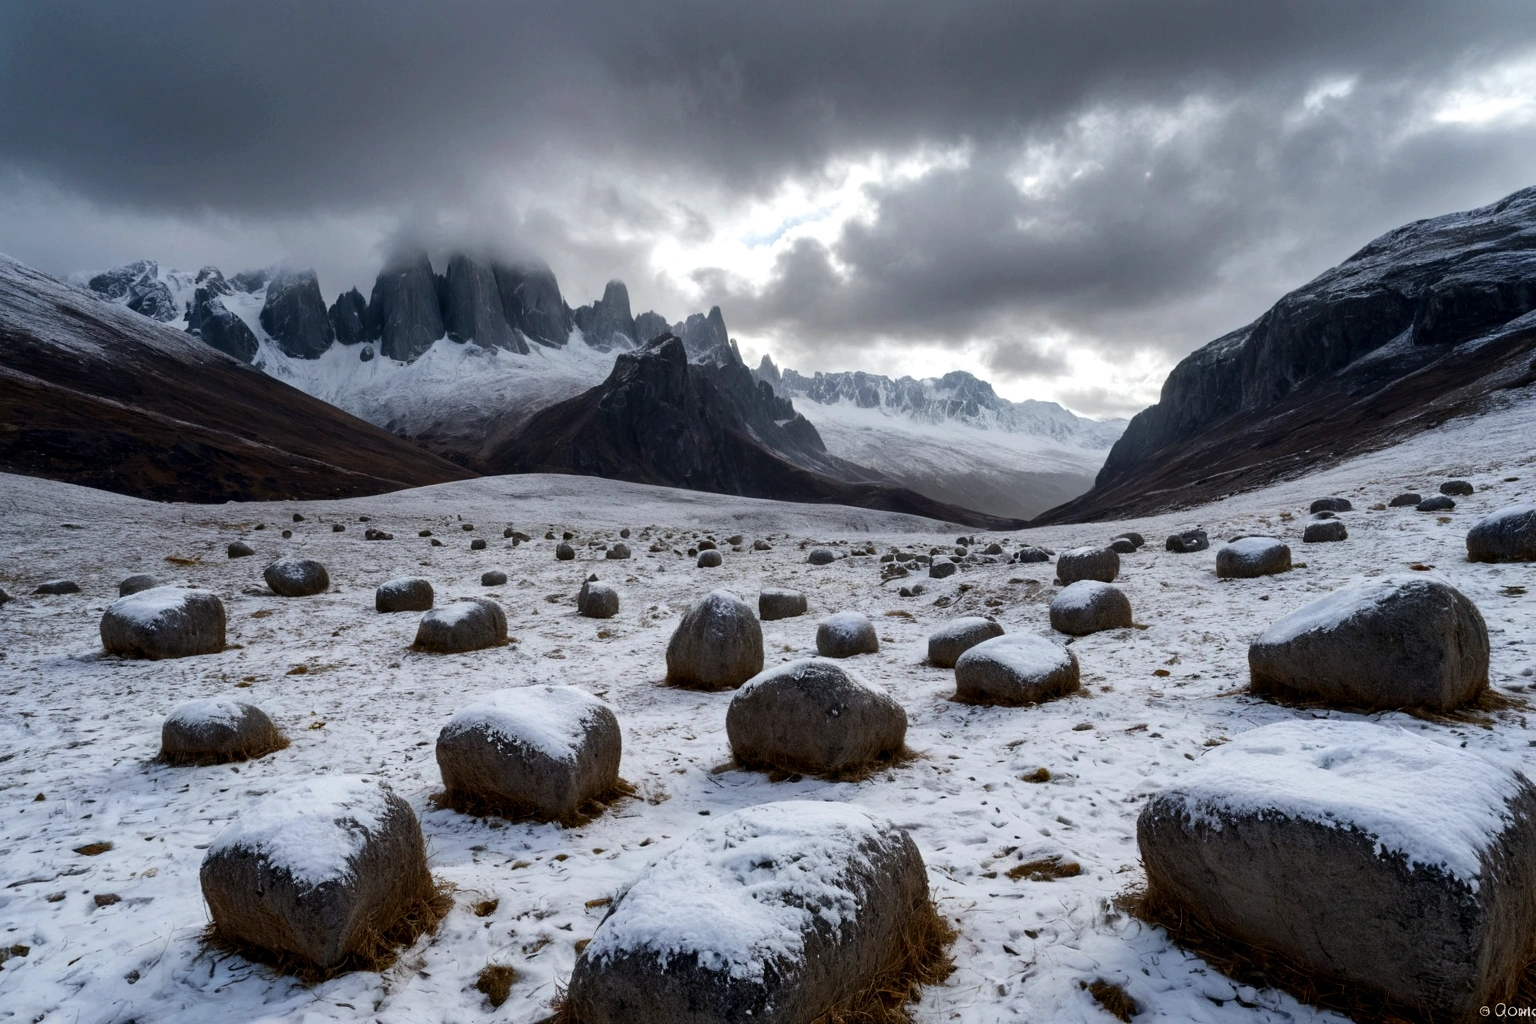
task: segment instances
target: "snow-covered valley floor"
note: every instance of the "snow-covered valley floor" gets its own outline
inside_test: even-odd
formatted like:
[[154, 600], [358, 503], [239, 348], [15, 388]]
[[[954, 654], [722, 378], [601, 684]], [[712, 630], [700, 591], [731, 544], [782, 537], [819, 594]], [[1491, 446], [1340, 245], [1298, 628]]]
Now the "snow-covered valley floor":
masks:
[[[605, 909], [588, 903], [608, 896], [712, 814], [775, 799], [858, 801], [908, 827], [924, 855], [941, 909], [958, 926], [957, 971], [914, 1009], [921, 1022], [1110, 1021], [1080, 984], [1102, 978], [1121, 984], [1143, 1007], [1138, 1022], [1335, 1020], [1279, 992], [1239, 989], [1156, 932], [1111, 910], [1110, 899], [1140, 878], [1133, 828], [1143, 800], [1211, 746], [1261, 724], [1312, 715], [1233, 692], [1245, 684], [1247, 643], [1283, 614], [1343, 584], [1424, 564], [1477, 602], [1490, 627], [1494, 688], [1517, 695], [1536, 683], [1536, 566], [1468, 564], [1463, 536], [1481, 514], [1536, 495], [1536, 403], [1528, 402], [1317, 474], [1179, 514], [1010, 535], [1059, 550], [1139, 529], [1150, 543], [1124, 559], [1120, 583], [1144, 627], [1077, 639], [1083, 694], [1026, 709], [952, 704], [953, 673], [924, 665], [928, 633], [957, 614], [993, 613], [1008, 631], [1048, 632], [1051, 565], [998, 565], [960, 573], [904, 600], [871, 556], [807, 566], [802, 541], [874, 543], [880, 551], [953, 544], [960, 531], [864, 510], [779, 504], [572, 478], [502, 477], [350, 501], [211, 506], [158, 504], [27, 478], [0, 475], [0, 584], [15, 598], [0, 610], [0, 948], [30, 947], [0, 964], [0, 1020], [80, 1024], [359, 1021], [395, 1024], [541, 1018]], [[435, 874], [458, 887], [454, 912], [385, 974], [356, 973], [310, 988], [198, 946], [207, 919], [197, 880], [203, 850], [252, 796], [324, 771], [372, 773], [389, 781], [420, 814]], [[730, 769], [724, 722], [730, 696], [663, 688], [665, 645], [683, 609], [717, 586], [753, 602], [764, 584], [804, 589], [812, 614], [763, 624], [769, 665], [813, 654], [816, 619], [834, 610], [859, 609], [876, 621], [883, 649], [846, 664], [900, 698], [919, 760], [858, 783], [782, 782]], [[612, 703], [625, 733], [622, 773], [640, 793], [581, 829], [493, 823], [430, 807], [440, 783], [432, 743], [451, 712], [485, 690], [538, 682], [576, 683]], [[215, 589], [227, 603], [230, 648], [220, 654], [159, 663], [102, 657], [97, 623], [123, 577], [139, 571]], [[292, 747], [246, 765], [194, 768], [155, 765], [162, 717], [183, 700], [232, 693], [265, 709], [292, 740]], [[429, 577], [440, 601], [487, 592], [505, 605], [514, 644], [463, 656], [411, 652], [417, 615], [375, 613], [373, 587], [402, 574]], [[1218, 582], [1213, 551], [1181, 556], [1161, 550], [1164, 535], [1197, 524], [1220, 536], [1265, 532], [1287, 538], [1302, 566], [1280, 577]], [[1434, 725], [1396, 714], [1372, 716], [1520, 765], [1532, 763], [1536, 738], [1518, 709], [1482, 725]], [[330, 569], [333, 591], [311, 599], [276, 598], [261, 583], [263, 565], [285, 551], [321, 559]], [[749, 547], [712, 570], [638, 539], [647, 526], [686, 549], [694, 531], [745, 535]], [[1479, 488], [1445, 516], [1366, 506], [1458, 476]], [[1332, 494], [1353, 500], [1346, 543], [1301, 545], [1308, 502]], [[573, 596], [589, 572], [618, 587], [624, 604], [614, 620], [578, 619]], [[1009, 880], [1012, 863], [1055, 854], [1082, 864], [1081, 875], [1052, 881]], [[578, 561], [556, 562], [551, 540], [514, 547], [501, 534], [508, 524], [541, 538], [548, 528], [578, 532]], [[511, 998], [494, 1011], [473, 983], [487, 962], [516, 968]], [[605, 561], [581, 542], [615, 538], [623, 525], [635, 530], [631, 561]], [[31, 597], [38, 582], [75, 578], [83, 594]], [[253, 544], [256, 557], [228, 560], [224, 547], [237, 538]], [[396, 539], [365, 542], [360, 515]], [[482, 589], [479, 574], [498, 567], [509, 584]], [[76, 847], [111, 842], [110, 851], [86, 857]], [[771, 537], [773, 551], [750, 551], [756, 537]], [[483, 919], [469, 905], [499, 900]], [[1044, 766], [1050, 782], [1023, 781]]]

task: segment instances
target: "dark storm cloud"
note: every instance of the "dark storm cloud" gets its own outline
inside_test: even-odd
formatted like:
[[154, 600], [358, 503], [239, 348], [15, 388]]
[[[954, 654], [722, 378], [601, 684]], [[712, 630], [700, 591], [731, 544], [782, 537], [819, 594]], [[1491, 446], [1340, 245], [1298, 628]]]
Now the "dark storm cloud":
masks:
[[[528, 247], [589, 290], [611, 275], [680, 302], [647, 257], [661, 238], [707, 239], [721, 210], [830, 173], [837, 162], [950, 148], [966, 153], [964, 164], [869, 186], [870, 217], [851, 222], [827, 244], [801, 239], [782, 253], [770, 284], [749, 286], [724, 269], [692, 271], [705, 303], [721, 301], [733, 328], [776, 340], [790, 355], [853, 364], [869, 340], [973, 347], [999, 375], [1048, 377], [1063, 365], [1037, 339], [1060, 335], [1099, 349], [1189, 350], [1397, 222], [1487, 200], [1522, 183], [1535, 150], [1529, 128], [1479, 131], [1420, 125], [1426, 94], [1535, 45], [1536, 5], [1512, 2], [1143, 0], [697, 3], [20, 3], [0, 6], [0, 170], [105, 212], [172, 220], [214, 215], [246, 227], [320, 216], [378, 221], [380, 232]], [[0, 249], [65, 259], [57, 241], [33, 237], [39, 221], [13, 215]], [[1297, 115], [1310, 91], [1329, 81], [1353, 81], [1353, 90]], [[1066, 166], [1032, 191], [1020, 176], [1049, 157]], [[514, 211], [489, 198], [509, 188], [528, 198]]]

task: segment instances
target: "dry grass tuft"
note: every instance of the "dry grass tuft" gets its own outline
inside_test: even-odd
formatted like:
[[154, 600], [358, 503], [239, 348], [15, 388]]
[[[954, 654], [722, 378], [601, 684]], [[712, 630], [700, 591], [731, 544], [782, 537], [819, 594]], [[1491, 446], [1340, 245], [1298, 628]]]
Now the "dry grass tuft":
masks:
[[114, 848], [114, 844], [109, 841], [86, 844], [72, 849], [74, 853], [84, 856], [96, 856], [108, 852]]
[[755, 772], [765, 773], [771, 782], [786, 782], [801, 776], [809, 776], [831, 782], [851, 783], [864, 781], [884, 770], [899, 768], [924, 757], [922, 753], [903, 746], [898, 750], [887, 753], [868, 762], [829, 771], [822, 771], [802, 765], [790, 763], [749, 763], [736, 759], [720, 767]]
[[1065, 861], [1062, 857], [1055, 855], [1022, 863], [1008, 870], [1005, 875], [1012, 880], [1017, 881], [1026, 878], [1031, 881], [1050, 881], [1061, 878], [1078, 876], [1081, 872], [1081, 865], [1074, 861]]
[[493, 898], [475, 902], [471, 908], [475, 916], [479, 918], [484, 918], [494, 913], [499, 908], [499, 899]]
[[1103, 979], [1097, 979], [1086, 986], [1090, 994], [1105, 1011], [1123, 1022], [1130, 1022], [1132, 1018], [1140, 1012], [1140, 1007], [1136, 1002], [1121, 986]]
[[477, 990], [485, 994], [492, 1007], [496, 1008], [503, 1004], [509, 996], [511, 987], [517, 978], [517, 973], [511, 965], [488, 964], [480, 971], [475, 986]]
[[[439, 809], [449, 809], [475, 817], [486, 818], [498, 818], [514, 823], [546, 820], [526, 806], [508, 802], [503, 799], [470, 792], [443, 790], [429, 796], [429, 803]], [[585, 826], [619, 802], [637, 796], [637, 787], [620, 778], [614, 788], [583, 803], [575, 813], [554, 822], [563, 828], [576, 828]]]
[[1034, 771], [1021, 776], [1022, 781], [1038, 784], [1049, 782], [1052, 776], [1048, 769], [1044, 767], [1039, 767]]
[[279, 733], [275, 738], [225, 752], [212, 753], [169, 752], [163, 748], [154, 760], [158, 763], [176, 766], [206, 766], [248, 761], [288, 748], [291, 744], [287, 737]]

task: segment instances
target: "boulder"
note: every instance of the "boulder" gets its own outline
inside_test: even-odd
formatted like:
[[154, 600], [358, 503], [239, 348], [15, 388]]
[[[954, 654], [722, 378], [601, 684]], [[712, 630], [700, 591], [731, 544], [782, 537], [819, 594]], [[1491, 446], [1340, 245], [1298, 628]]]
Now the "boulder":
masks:
[[1346, 540], [1348, 536], [1346, 525], [1342, 521], [1336, 520], [1325, 521], [1307, 524], [1304, 530], [1302, 539], [1304, 543], [1336, 542]]
[[697, 550], [701, 551], [708, 550], [718, 550], [717, 545], [713, 539], [706, 538], [698, 542], [697, 546]]
[[1418, 512], [1439, 512], [1453, 510], [1456, 506], [1455, 500], [1445, 495], [1436, 495], [1423, 500], [1415, 507]]
[[259, 316], [262, 327], [286, 356], [303, 359], [317, 359], [327, 350], [336, 337], [313, 270], [278, 269], [268, 283], [265, 301]]
[[1457, 590], [1438, 580], [1420, 577], [1375, 579], [1338, 590], [1278, 620], [1248, 648], [1252, 691], [1336, 705], [1377, 709], [1419, 708], [1446, 712], [1475, 700], [1487, 689], [1490, 652], [1488, 631], [1478, 608]]
[[75, 581], [64, 579], [59, 579], [44, 582], [34, 589], [33, 593], [39, 595], [61, 595], [79, 593], [81, 588]]
[[254, 549], [248, 544], [242, 541], [236, 541], [229, 544], [227, 548], [227, 554], [230, 559], [255, 555]]
[[807, 599], [803, 593], [792, 589], [776, 588], [765, 588], [760, 591], [759, 600], [759, 616], [762, 621], [771, 621], [803, 615], [808, 611]]
[[119, 585], [119, 596], [123, 597], [156, 587], [160, 584], [153, 576], [145, 574], [134, 574], [121, 581]]
[[0, 588], [0, 605], [3, 605], [11, 600], [9, 593], [2, 588]]
[[835, 553], [826, 548], [814, 548], [809, 554], [806, 560], [809, 564], [818, 566], [830, 564], [836, 560]]
[[816, 637], [817, 652], [822, 656], [829, 658], [844, 658], [879, 652], [879, 643], [874, 626], [866, 616], [856, 612], [844, 611], [827, 616], [819, 622]]
[[769, 551], [773, 549], [771, 543], [764, 539], [758, 538], [753, 541], [752, 545], [752, 549], [756, 551]]
[[1046, 551], [1038, 547], [1026, 546], [1015, 552], [1013, 556], [1014, 561], [1020, 563], [1042, 563], [1049, 562], [1051, 555]]
[[454, 653], [472, 651], [500, 645], [507, 641], [507, 624], [504, 611], [499, 604], [487, 598], [470, 598], [427, 611], [421, 618], [414, 644], [419, 649], [440, 653]]
[[1117, 554], [1129, 554], [1134, 553], [1137, 549], [1135, 545], [1127, 538], [1117, 538], [1110, 543], [1109, 548]]
[[296, 957], [324, 975], [344, 968], [354, 953], [365, 963], [377, 958], [382, 936], [412, 940], [422, 927], [400, 928], [432, 904], [437, 894], [428, 869], [421, 828], [409, 804], [381, 782], [363, 776], [323, 776], [266, 783], [269, 792], [226, 827], [209, 846], [200, 870], [201, 888], [211, 916], [213, 937], [232, 945], [253, 947], [281, 957]]
[[1536, 936], [1536, 791], [1520, 773], [1426, 733], [1360, 721], [1286, 721], [1252, 730], [1213, 750], [1146, 803], [1138, 819], [1137, 838], [1148, 882], [1148, 902], [1233, 942], [1326, 979], [1339, 990], [1384, 997], [1430, 1021], [1474, 1021], [1491, 1006], [1513, 997]]
[[337, 522], [331, 526], [332, 532], [336, 533], [345, 532], [346, 526]]
[[434, 590], [429, 580], [419, 577], [406, 577], [392, 580], [380, 585], [376, 590], [375, 601], [377, 611], [383, 613], [406, 611], [427, 611], [434, 606]]
[[690, 688], [708, 690], [734, 689], [762, 670], [764, 657], [761, 625], [749, 606], [729, 591], [715, 590], [694, 604], [679, 622], [667, 648], [667, 683]]
[[507, 583], [508, 578], [506, 573], [498, 570], [490, 570], [482, 574], [480, 582], [483, 587], [500, 586]]
[[942, 668], [953, 668], [959, 657], [966, 651], [980, 643], [1004, 634], [1004, 628], [992, 619], [980, 617], [962, 617], [950, 621], [930, 635], [928, 641], [928, 660], [931, 665]]
[[1014, 706], [1037, 703], [1078, 690], [1080, 686], [1079, 664], [1074, 652], [1050, 639], [1026, 634], [1007, 634], [976, 645], [960, 656], [955, 665], [956, 701], [971, 704]]
[[391, 532], [387, 532], [376, 528], [369, 527], [365, 528], [364, 539], [368, 541], [384, 541], [393, 540], [394, 536]]
[[1289, 547], [1277, 539], [1265, 537], [1242, 537], [1219, 548], [1216, 557], [1216, 576], [1223, 578], [1253, 578], [1290, 571], [1291, 566], [1291, 552]]
[[631, 550], [627, 544], [619, 542], [608, 549], [605, 555], [605, 559], [616, 560], [627, 559], [631, 557]]
[[719, 551], [715, 549], [709, 549], [705, 550], [701, 550], [698, 555], [696, 565], [701, 568], [718, 567], [723, 564], [723, 557]]
[[1313, 514], [1314, 520], [1332, 520], [1337, 518], [1337, 514], [1331, 511], [1325, 510]]
[[1536, 505], [1522, 505], [1502, 509], [1478, 521], [1467, 534], [1466, 542], [1469, 560], [1477, 562], [1536, 561]]
[[583, 583], [577, 599], [578, 614], [585, 617], [604, 619], [613, 617], [618, 613], [620, 604], [618, 592], [610, 586], [588, 581]]
[[1049, 606], [1049, 615], [1052, 628], [1060, 632], [1075, 636], [1082, 636], [1109, 629], [1130, 628], [1133, 624], [1132, 608], [1128, 598], [1119, 588], [1093, 580], [1081, 580], [1066, 587], [1054, 597]]
[[442, 803], [473, 813], [493, 812], [508, 817], [575, 823], [583, 806], [618, 789], [622, 742], [618, 721], [610, 707], [597, 698], [574, 687], [539, 685], [493, 691], [458, 711], [441, 730], [436, 743], [436, 756], [445, 787]]
[[1185, 531], [1171, 535], [1167, 539], [1165, 545], [1166, 550], [1177, 553], [1193, 553], [1209, 549], [1209, 541], [1207, 533], [1202, 530], [1196, 529]]
[[208, 765], [259, 758], [287, 746], [287, 741], [264, 712], [249, 703], [229, 698], [217, 697], [190, 701], [177, 707], [162, 723], [160, 760], [166, 763]]
[[477, 538], [471, 541], [470, 550], [475, 551], [487, 549], [487, 541], [482, 538]]
[[[587, 1024], [669, 1024], [750, 1021], [760, 1024], [798, 1024], [818, 1019], [864, 992], [877, 975], [901, 960], [909, 937], [934, 927], [925, 866], [908, 833], [863, 808], [839, 801], [789, 801], [752, 806], [712, 820], [651, 866], [622, 891], [575, 963], [567, 995], [571, 1018]], [[920, 959], [938, 958], [940, 950], [918, 948]]]
[[555, 557], [559, 560], [574, 560], [576, 556], [573, 546], [569, 542], [563, 541], [556, 546]]
[[1444, 482], [1439, 486], [1439, 492], [1444, 495], [1453, 496], [1471, 496], [1474, 492], [1474, 487], [1469, 481], [1457, 479]]
[[134, 658], [163, 659], [215, 653], [223, 650], [226, 637], [226, 616], [224, 606], [216, 594], [206, 590], [164, 586], [138, 592], [115, 600], [103, 614], [99, 625], [103, 646], [108, 653]]
[[734, 756], [742, 766], [819, 774], [856, 770], [878, 760], [892, 757], [903, 749], [908, 717], [900, 704], [885, 691], [852, 674], [833, 661], [818, 658], [800, 660], [766, 670], [745, 683], [732, 698], [726, 718], [727, 735]]
[[328, 573], [324, 565], [314, 560], [283, 557], [269, 564], [264, 571], [264, 578], [271, 589], [282, 597], [297, 597], [314, 595], [324, 592], [330, 585]]
[[1395, 497], [1387, 504], [1394, 508], [1401, 507], [1415, 506], [1424, 499], [1420, 494], [1412, 492], [1405, 492]]
[[1056, 565], [1058, 578], [1062, 584], [1071, 584], [1080, 580], [1094, 580], [1105, 583], [1111, 583], [1117, 578], [1120, 567], [1120, 561], [1118, 553], [1108, 548], [1082, 547], [1060, 553]]
[[1145, 545], [1145, 537], [1139, 533], [1132, 531], [1128, 531], [1118, 535], [1113, 539], [1124, 539], [1128, 540], [1138, 549]]
[[944, 579], [956, 573], [958, 569], [956, 563], [948, 561], [935, 561], [929, 565], [929, 577], [935, 579]]
[[1344, 512], [1353, 510], [1352, 503], [1347, 499], [1336, 497], [1330, 497], [1314, 500], [1309, 507], [1309, 512], [1316, 513], [1321, 511]]
[[999, 556], [1004, 554], [1004, 549], [1001, 544], [994, 542], [987, 545], [983, 552], [984, 555], [993, 556]]

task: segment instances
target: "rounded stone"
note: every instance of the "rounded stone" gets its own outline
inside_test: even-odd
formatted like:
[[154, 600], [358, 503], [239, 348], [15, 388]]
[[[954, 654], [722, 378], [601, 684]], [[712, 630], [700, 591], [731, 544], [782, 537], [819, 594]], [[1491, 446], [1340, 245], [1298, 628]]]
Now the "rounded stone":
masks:
[[866, 616], [856, 612], [846, 611], [832, 614], [821, 620], [817, 627], [816, 642], [818, 654], [831, 658], [844, 658], [879, 652], [879, 642], [874, 626]]
[[1337, 542], [1347, 540], [1348, 532], [1345, 523], [1339, 519], [1306, 524], [1302, 539], [1304, 543]]
[[1320, 498], [1312, 502], [1309, 508], [1309, 512], [1316, 513], [1320, 511], [1343, 512], [1352, 511], [1353, 505], [1348, 499], [1337, 497]]
[[1044, 563], [1049, 562], [1051, 556], [1046, 550], [1033, 546], [1027, 546], [1016, 551], [1013, 557], [1014, 561], [1020, 563]]
[[1134, 553], [1137, 549], [1135, 544], [1126, 538], [1117, 538], [1109, 544], [1110, 549], [1118, 554], [1129, 554]]
[[1469, 481], [1458, 479], [1443, 482], [1439, 487], [1440, 493], [1444, 495], [1457, 496], [1471, 496], [1474, 492], [1474, 487]]
[[482, 538], [476, 538], [471, 541], [470, 550], [475, 551], [487, 549], [487, 541]]
[[606, 559], [614, 560], [627, 559], [631, 557], [631, 550], [628, 545], [621, 542], [616, 544], [609, 548], [605, 555]]
[[1004, 628], [992, 619], [978, 617], [963, 617], [952, 620], [931, 634], [928, 639], [928, 660], [931, 665], [943, 668], [953, 668], [960, 656], [966, 651], [980, 643], [1004, 634]]
[[613, 617], [618, 613], [620, 605], [619, 595], [615, 589], [609, 586], [591, 581], [586, 581], [578, 594], [577, 605], [578, 614], [585, 617], [604, 619]]
[[1124, 539], [1128, 540], [1138, 549], [1145, 545], [1145, 539], [1143, 535], [1137, 532], [1132, 531], [1128, 531], [1118, 535], [1113, 539]]
[[230, 559], [255, 555], [254, 549], [248, 544], [242, 541], [236, 541], [231, 543], [227, 547], [227, 554]]
[[1414, 492], [1406, 492], [1395, 496], [1388, 504], [1390, 508], [1417, 506], [1423, 499], [1422, 495]]
[[1018, 706], [1040, 702], [1075, 691], [1080, 688], [1080, 671], [1075, 653], [1051, 639], [1026, 634], [1008, 634], [981, 643], [962, 654], [955, 664], [956, 702], [1004, 706]]
[[1054, 597], [1049, 606], [1050, 624], [1056, 631], [1075, 636], [1082, 636], [1105, 630], [1132, 627], [1133, 623], [1132, 607], [1127, 597], [1118, 587], [1092, 580], [1081, 580], [1066, 587]]
[[1290, 571], [1291, 565], [1291, 551], [1288, 545], [1274, 538], [1260, 537], [1243, 537], [1225, 545], [1216, 552], [1216, 576], [1223, 578], [1253, 578]]
[[771, 621], [803, 615], [808, 611], [807, 599], [802, 592], [785, 588], [765, 588], [760, 591], [759, 600], [759, 616], [762, 621]]
[[749, 605], [727, 590], [715, 590], [694, 604], [682, 618], [669, 642], [666, 657], [668, 683], [684, 687], [708, 690], [734, 689], [762, 670], [764, 657], [761, 624]]
[[156, 587], [160, 584], [153, 576], [146, 574], [135, 574], [124, 579], [119, 585], [119, 596], [123, 597]]
[[987, 545], [983, 552], [984, 555], [997, 556], [1004, 554], [1004, 549], [1001, 544], [994, 542]]
[[268, 716], [254, 705], [229, 698], [206, 698], [185, 703], [175, 709], [162, 723], [160, 761], [173, 764], [216, 764], [258, 758], [285, 747], [287, 743]]
[[576, 556], [574, 548], [569, 542], [563, 541], [556, 546], [555, 553], [556, 560], [574, 560]]
[[490, 587], [503, 585], [507, 583], [508, 578], [505, 572], [497, 570], [490, 570], [482, 574], [480, 582], [482, 586]]
[[43, 582], [32, 593], [40, 595], [62, 595], [80, 593], [80, 587], [75, 581], [62, 579]]
[[1451, 497], [1442, 494], [1429, 497], [1422, 501], [1415, 507], [1418, 512], [1438, 512], [1454, 510], [1456, 503]]
[[1536, 561], [1536, 505], [1524, 505], [1505, 508], [1482, 519], [1469, 530], [1466, 540], [1469, 560], [1477, 562]]
[[429, 580], [419, 577], [406, 577], [392, 580], [380, 585], [376, 590], [375, 599], [376, 610], [381, 613], [431, 610], [434, 602], [434, 590]]
[[929, 577], [935, 579], [944, 579], [954, 574], [958, 571], [958, 567], [954, 562], [946, 561], [936, 561], [931, 564], [929, 568]]
[[1165, 547], [1168, 551], [1178, 553], [1193, 553], [1209, 549], [1209, 539], [1206, 531], [1195, 529], [1171, 535], [1166, 540]]
[[703, 568], [718, 567], [723, 564], [723, 558], [720, 552], [715, 549], [707, 549], [699, 552], [696, 563], [697, 567]]
[[419, 649], [440, 653], [454, 653], [472, 651], [501, 645], [507, 641], [507, 626], [505, 614], [500, 605], [486, 598], [471, 598], [427, 611], [420, 621], [414, 645]]
[[745, 683], [732, 698], [726, 717], [727, 734], [733, 755], [743, 766], [820, 774], [854, 770], [897, 754], [903, 749], [908, 722], [905, 710], [889, 693], [856, 676], [837, 663], [823, 659], [804, 659], [766, 670]]
[[291, 597], [310, 596], [324, 592], [330, 585], [328, 573], [324, 565], [315, 560], [284, 557], [269, 564], [264, 571], [264, 577], [269, 587], [280, 596]]
[[100, 625], [102, 643], [107, 652], [126, 657], [154, 659], [175, 658], [220, 652], [225, 646], [226, 616], [224, 606], [216, 594], [206, 590], [167, 586], [149, 589], [117, 599], [104, 612]]
[[835, 561], [835, 555], [830, 549], [822, 548], [815, 548], [808, 555], [806, 560], [809, 564], [818, 566], [830, 564]]
[[1056, 565], [1058, 579], [1064, 584], [1069, 584], [1082, 580], [1095, 580], [1105, 583], [1111, 583], [1117, 578], [1120, 567], [1119, 553], [1107, 548], [1083, 547], [1063, 552], [1058, 557]]

